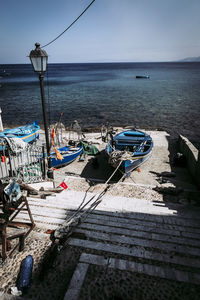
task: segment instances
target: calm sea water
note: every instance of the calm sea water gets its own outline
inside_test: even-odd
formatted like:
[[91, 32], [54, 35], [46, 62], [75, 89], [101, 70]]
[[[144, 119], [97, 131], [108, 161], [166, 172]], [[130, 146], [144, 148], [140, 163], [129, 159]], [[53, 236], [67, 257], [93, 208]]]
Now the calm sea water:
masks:
[[[103, 63], [101, 64], [49, 64], [48, 71], [45, 75], [45, 91], [48, 113], [51, 122], [57, 121], [61, 112], [63, 112], [62, 122], [67, 126], [75, 119], [84, 127], [96, 127], [108, 122], [114, 126], [119, 125], [135, 125], [140, 128], [162, 128], [174, 136], [180, 133], [188, 137], [197, 145], [200, 140], [200, 63]], [[37, 119], [42, 126], [42, 111], [38, 76], [33, 71], [31, 65], [0, 65], [0, 106], [2, 110], [3, 123], [10, 126], [24, 124]], [[149, 75], [151, 79], [136, 79], [136, 75]]]

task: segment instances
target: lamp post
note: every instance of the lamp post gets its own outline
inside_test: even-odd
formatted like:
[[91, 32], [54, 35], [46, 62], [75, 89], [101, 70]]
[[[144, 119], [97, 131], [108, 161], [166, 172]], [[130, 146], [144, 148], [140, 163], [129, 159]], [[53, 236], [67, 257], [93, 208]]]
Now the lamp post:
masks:
[[48, 178], [53, 178], [53, 171], [51, 168], [50, 148], [49, 137], [46, 114], [46, 105], [45, 101], [44, 84], [44, 80], [43, 82], [44, 76], [44, 72], [46, 71], [47, 67], [48, 56], [46, 52], [47, 51], [41, 50], [39, 42], [35, 44], [36, 48], [35, 49], [31, 51], [29, 56], [33, 67], [35, 72], [37, 72], [39, 75], [40, 87], [42, 104], [43, 116], [46, 143], [47, 153], [48, 169], [47, 174]]
[[3, 126], [1, 114], [2, 112], [1, 107], [0, 110], [0, 131], [3, 131]]

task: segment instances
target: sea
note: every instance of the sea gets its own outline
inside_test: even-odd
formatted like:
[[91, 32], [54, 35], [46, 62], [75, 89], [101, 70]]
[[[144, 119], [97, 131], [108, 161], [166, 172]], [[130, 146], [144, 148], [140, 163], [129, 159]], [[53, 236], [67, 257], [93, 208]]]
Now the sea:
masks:
[[[200, 62], [168, 62], [166, 63], [75, 63], [49, 64], [44, 76], [45, 98], [48, 123], [58, 122], [61, 112], [63, 113], [61, 121], [65, 126], [69, 126], [74, 120], [78, 121], [82, 128], [99, 128], [104, 124], [108, 123], [112, 126], [135, 126], [141, 129], [154, 129], [167, 131], [173, 137], [177, 137], [179, 133], [190, 139], [200, 149]], [[24, 125], [35, 120], [43, 127], [43, 120], [40, 88], [38, 74], [34, 72], [31, 64], [10, 64], [8, 65], [0, 65], [0, 106], [2, 110], [2, 118], [4, 126], [11, 127]], [[147, 75], [150, 79], [136, 79], [138, 75]]]

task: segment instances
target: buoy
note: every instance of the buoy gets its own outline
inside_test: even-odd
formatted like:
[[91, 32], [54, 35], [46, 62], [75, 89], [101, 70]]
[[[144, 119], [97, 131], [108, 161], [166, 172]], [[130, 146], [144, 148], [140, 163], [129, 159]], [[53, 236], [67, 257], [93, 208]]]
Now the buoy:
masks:
[[17, 286], [18, 290], [21, 290], [22, 292], [23, 293], [27, 291], [31, 284], [32, 271], [33, 265], [33, 259], [31, 255], [28, 255], [21, 263], [19, 277], [18, 276]]
[[141, 172], [141, 169], [139, 168], [136, 169], [138, 170], [136, 171]]

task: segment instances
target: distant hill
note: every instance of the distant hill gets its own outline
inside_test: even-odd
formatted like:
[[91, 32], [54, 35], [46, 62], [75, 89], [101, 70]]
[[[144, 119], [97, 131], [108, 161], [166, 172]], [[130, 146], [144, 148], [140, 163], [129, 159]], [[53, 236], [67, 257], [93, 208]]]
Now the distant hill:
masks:
[[196, 57], [188, 57], [179, 61], [183, 62], [200, 62], [200, 56]]

